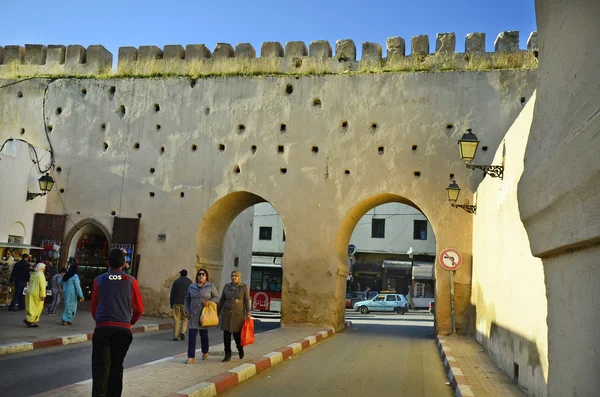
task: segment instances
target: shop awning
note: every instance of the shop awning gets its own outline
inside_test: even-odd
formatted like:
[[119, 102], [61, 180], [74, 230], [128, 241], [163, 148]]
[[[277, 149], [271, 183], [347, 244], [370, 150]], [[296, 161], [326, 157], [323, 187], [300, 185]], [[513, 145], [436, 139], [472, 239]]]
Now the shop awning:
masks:
[[388, 260], [384, 260], [383, 263], [382, 267], [388, 269], [406, 270], [410, 270], [412, 266], [412, 261], [402, 261]]
[[434, 280], [434, 263], [422, 262], [414, 262], [412, 272], [412, 278], [422, 280]]
[[254, 256], [253, 254], [252, 259], [252, 264], [273, 264], [274, 262], [274, 257], [272, 256]]
[[26, 244], [11, 243], [5, 242], [0, 242], [0, 248], [17, 248], [21, 249], [40, 250], [44, 250], [42, 249], [44, 248]]

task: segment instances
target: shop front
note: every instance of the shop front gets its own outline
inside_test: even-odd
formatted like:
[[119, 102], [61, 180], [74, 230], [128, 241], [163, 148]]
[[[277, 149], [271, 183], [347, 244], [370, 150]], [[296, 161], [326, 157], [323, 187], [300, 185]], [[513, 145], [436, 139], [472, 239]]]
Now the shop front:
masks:
[[397, 293], [405, 295], [408, 293], [408, 287], [410, 284], [411, 277], [412, 261], [392, 260], [384, 260], [382, 265], [383, 275], [383, 283], [384, 287], [382, 292], [391, 293]]
[[382, 287], [382, 274], [381, 265], [374, 263], [357, 263], [353, 265], [351, 288], [351, 292], [358, 291], [365, 291], [368, 289], [371, 291], [380, 291]]
[[415, 261], [413, 264], [412, 277], [414, 296], [413, 302], [416, 309], [427, 309], [429, 306], [429, 302], [433, 301], [435, 296], [435, 286], [434, 263], [428, 262], [419, 262]]
[[95, 224], [89, 223], [80, 227], [73, 236], [70, 242], [68, 253], [68, 258], [73, 257], [79, 266], [78, 271], [82, 289], [86, 298], [91, 298], [93, 281], [99, 275], [107, 271], [107, 257], [110, 247], [108, 238], [104, 232]]

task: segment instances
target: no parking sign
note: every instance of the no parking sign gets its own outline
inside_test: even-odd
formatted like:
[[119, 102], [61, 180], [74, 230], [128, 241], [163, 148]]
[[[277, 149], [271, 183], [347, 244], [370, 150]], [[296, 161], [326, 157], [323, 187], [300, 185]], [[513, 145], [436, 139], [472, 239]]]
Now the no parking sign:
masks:
[[453, 248], [446, 248], [440, 253], [439, 260], [441, 266], [445, 269], [451, 271], [456, 270], [462, 265], [463, 259], [461, 253], [457, 249]]

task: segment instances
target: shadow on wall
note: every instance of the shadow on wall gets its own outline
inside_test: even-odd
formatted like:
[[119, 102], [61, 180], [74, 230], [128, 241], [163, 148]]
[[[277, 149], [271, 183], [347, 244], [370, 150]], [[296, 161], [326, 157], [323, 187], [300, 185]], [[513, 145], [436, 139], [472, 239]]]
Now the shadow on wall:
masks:
[[[476, 302], [480, 302], [479, 306], [470, 303], [467, 311], [468, 331], [469, 336], [474, 337], [483, 347], [494, 363], [522, 390], [529, 396], [544, 397], [548, 395], [548, 382], [542, 366], [542, 360], [546, 354], [543, 348], [538, 347], [537, 342], [515, 332], [498, 323], [496, 319], [496, 305], [492, 302], [486, 303], [484, 296], [481, 285], [477, 282], [477, 298]], [[477, 329], [478, 321], [485, 329]]]

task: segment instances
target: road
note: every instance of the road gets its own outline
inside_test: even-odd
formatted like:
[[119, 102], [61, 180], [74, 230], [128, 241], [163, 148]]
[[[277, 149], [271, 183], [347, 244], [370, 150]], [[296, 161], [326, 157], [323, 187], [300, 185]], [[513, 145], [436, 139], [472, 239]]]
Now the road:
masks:
[[224, 393], [223, 397], [261, 397], [278, 396], [295, 397], [324, 396], [364, 397], [375, 396], [436, 397], [453, 396], [451, 389], [446, 383], [447, 379], [434, 341], [433, 316], [427, 313], [410, 313], [402, 316], [392, 314], [362, 315], [347, 316], [353, 323], [353, 327], [306, 350], [271, 369], [265, 371]]
[[[0, 383], [2, 387], [0, 395], [13, 397], [28, 396], [57, 388], [63, 386], [91, 379], [91, 358], [92, 346], [90, 342], [66, 346], [61, 346], [43, 349], [12, 355], [0, 356]], [[129, 368], [163, 358], [187, 352], [187, 341], [172, 341], [172, 330], [135, 334], [124, 364], [125, 368]], [[280, 327], [279, 320], [263, 320], [255, 322], [255, 332], [259, 333]], [[216, 328], [209, 330], [209, 336], [210, 346], [222, 344], [222, 331]], [[197, 348], [200, 349], [200, 342], [198, 337]]]

